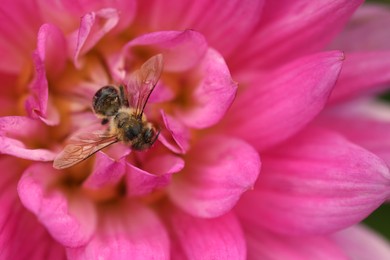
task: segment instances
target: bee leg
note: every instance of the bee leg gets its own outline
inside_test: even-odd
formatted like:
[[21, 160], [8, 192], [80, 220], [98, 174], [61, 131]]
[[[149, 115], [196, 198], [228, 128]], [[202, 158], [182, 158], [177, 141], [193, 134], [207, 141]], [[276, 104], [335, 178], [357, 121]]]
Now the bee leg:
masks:
[[102, 120], [101, 124], [104, 125], [108, 123], [109, 121], [109, 119], [105, 118], [103, 119]]
[[129, 107], [129, 103], [127, 97], [125, 93], [124, 87], [125, 86], [121, 85], [119, 87], [120, 94], [119, 96], [121, 104], [127, 107]]

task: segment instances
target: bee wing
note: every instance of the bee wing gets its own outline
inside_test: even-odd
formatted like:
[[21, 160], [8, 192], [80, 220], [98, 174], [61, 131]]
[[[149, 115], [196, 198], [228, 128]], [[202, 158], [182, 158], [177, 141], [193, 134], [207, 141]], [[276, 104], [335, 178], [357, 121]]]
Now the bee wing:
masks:
[[136, 109], [135, 115], [141, 118], [145, 107], [148, 100], [160, 77], [163, 67], [163, 54], [159, 54], [152, 57], [143, 64], [140, 69], [134, 72], [128, 86], [129, 99], [131, 100], [131, 106]]
[[53, 163], [53, 167], [57, 169], [62, 169], [70, 167], [86, 159], [98, 151], [118, 141], [117, 137], [112, 135], [107, 134], [102, 132], [97, 132], [93, 133], [85, 133], [78, 136], [71, 140], [69, 144], [65, 146], [62, 152], [58, 154]]

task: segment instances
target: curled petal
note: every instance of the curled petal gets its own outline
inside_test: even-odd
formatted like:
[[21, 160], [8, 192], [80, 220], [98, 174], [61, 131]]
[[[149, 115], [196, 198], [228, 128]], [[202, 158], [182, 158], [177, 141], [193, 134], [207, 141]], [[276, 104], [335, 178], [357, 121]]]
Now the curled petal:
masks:
[[54, 159], [56, 155], [55, 153], [49, 150], [45, 149], [32, 149], [27, 147], [25, 143], [21, 141], [23, 139], [27, 141], [33, 138], [38, 141], [45, 137], [44, 136], [45, 133], [41, 123], [39, 121], [35, 120], [25, 117], [13, 116], [7, 117], [0, 117], [0, 154], [7, 154], [26, 159], [40, 161], [50, 161]]
[[330, 100], [336, 102], [344, 101], [346, 99], [350, 99], [363, 94], [368, 94], [372, 95], [372, 93], [381, 91], [387, 87], [390, 82], [390, 51], [383, 51], [380, 52], [347, 53], [340, 75], [331, 96]]
[[194, 217], [174, 207], [167, 207], [163, 213], [163, 217], [170, 231], [172, 246], [172, 259], [246, 259], [246, 243], [239, 223], [232, 212], [217, 218], [207, 219]]
[[165, 129], [167, 129], [167, 133], [163, 130], [160, 134], [159, 139], [166, 147], [175, 153], [179, 153], [183, 154], [187, 152], [189, 148], [190, 142], [189, 144], [190, 138], [190, 130], [179, 121], [172, 117], [168, 115], [162, 110], [160, 110], [165, 125]]
[[201, 76], [200, 82], [195, 87], [191, 95], [191, 102], [193, 105], [189, 108], [178, 108], [176, 112], [177, 116], [188, 126], [192, 128], [205, 128], [213, 125], [220, 121], [234, 100], [237, 90], [237, 84], [232, 79], [228, 68], [222, 56], [216, 51], [210, 48], [199, 68], [199, 73]]
[[82, 196], [73, 195], [74, 197], [68, 197], [59, 190], [49, 190], [58, 177], [58, 172], [55, 171], [50, 164], [32, 164], [24, 173], [18, 185], [18, 192], [23, 205], [36, 215], [38, 219], [46, 228], [49, 232], [58, 242], [67, 247], [78, 247], [86, 244], [94, 234], [97, 222], [97, 218], [94, 206], [91, 202]]
[[267, 1], [264, 8], [264, 16], [257, 30], [252, 37], [241, 46], [243, 47], [236, 50], [240, 51], [235, 55], [236, 59], [233, 65], [238, 67], [242, 64], [247, 64], [242, 68], [255, 67], [269, 68], [279, 66], [284, 63], [288, 62], [301, 56], [310, 54], [314, 52], [322, 50], [343, 28], [352, 14], [363, 1], [361, 0], [350, 0], [326, 1], [328, 0], [315, 1], [305, 0], [292, 2], [287, 0], [281, 1]]
[[47, 81], [45, 65], [38, 52], [36, 50], [33, 54], [33, 58], [35, 66], [35, 77], [29, 86], [30, 94], [27, 99], [25, 103], [25, 107], [27, 112], [29, 116], [35, 119], [39, 119], [49, 125], [57, 125], [59, 122], [59, 113], [49, 100], [48, 81]]
[[89, 243], [83, 246], [76, 248], [71, 248], [67, 249], [67, 256], [71, 259], [169, 259], [169, 241], [167, 233], [164, 227], [154, 212], [141, 204], [126, 201], [119, 206], [115, 205], [105, 209], [102, 213], [97, 232]]
[[119, 19], [119, 15], [117, 10], [109, 8], [103, 9], [96, 12], [91, 12], [86, 14], [81, 18], [81, 22], [80, 29], [70, 36], [69, 43], [74, 60], [75, 67], [81, 67], [80, 56], [84, 54], [96, 45], [98, 42], [100, 40], [117, 25]]
[[340, 51], [332, 51], [316, 54], [301, 58], [282, 67], [265, 76], [257, 76], [248, 88], [240, 95], [236, 99], [226, 117], [224, 126], [224, 130], [239, 136], [255, 146], [259, 150], [263, 150], [276, 144], [286, 139], [300, 130], [316, 116], [324, 107], [335, 84], [339, 74], [344, 56]]
[[390, 255], [390, 245], [388, 241], [368, 228], [362, 225], [358, 226], [354, 226], [331, 235], [331, 238], [345, 251], [350, 259], [387, 259]]
[[236, 203], [242, 194], [249, 189], [251, 189], [258, 176], [260, 169], [260, 161], [258, 153], [249, 145], [241, 140], [227, 137], [211, 135], [199, 141], [186, 155], [186, 167], [178, 174], [169, 187], [169, 193], [172, 200], [181, 208], [191, 215], [210, 218], [220, 216], [229, 211]]
[[130, 52], [134, 47], [150, 47], [156, 51], [162, 53], [164, 56], [164, 70], [169, 71], [178, 71], [180, 72], [188, 70], [198, 64], [206, 53], [208, 46], [206, 40], [202, 34], [191, 30], [187, 30], [183, 31], [163, 31], [146, 34], [136, 38], [128, 43], [124, 48], [124, 57], [127, 59], [131, 59]]
[[242, 218], [273, 231], [290, 235], [295, 234], [325, 234], [345, 228], [361, 221], [384, 202], [389, 196], [390, 175], [389, 170], [384, 162], [375, 155], [352, 143], [336, 133], [318, 128], [308, 128], [299, 135], [282, 145], [262, 155], [263, 166], [262, 172], [253, 192], [244, 195], [238, 206], [238, 212]]
[[153, 158], [149, 158], [146, 165], [144, 169], [139, 168], [131, 164], [127, 165], [128, 169], [126, 174], [127, 192], [128, 196], [140, 196], [148, 194], [158, 189], [167, 186], [171, 182], [172, 174], [179, 172], [184, 166], [184, 161], [179, 157], [168, 154], [160, 155]]

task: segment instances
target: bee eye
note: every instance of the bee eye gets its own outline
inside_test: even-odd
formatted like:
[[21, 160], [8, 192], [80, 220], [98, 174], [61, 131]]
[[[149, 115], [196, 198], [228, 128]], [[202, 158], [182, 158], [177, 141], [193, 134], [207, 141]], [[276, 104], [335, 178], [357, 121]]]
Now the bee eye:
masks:
[[133, 140], [135, 138], [140, 135], [141, 131], [141, 125], [137, 124], [136, 124], [131, 127], [129, 127], [126, 131], [126, 136], [129, 140]]
[[148, 142], [150, 142], [152, 139], [154, 135], [154, 131], [153, 130], [148, 128], [144, 133], [144, 139]]

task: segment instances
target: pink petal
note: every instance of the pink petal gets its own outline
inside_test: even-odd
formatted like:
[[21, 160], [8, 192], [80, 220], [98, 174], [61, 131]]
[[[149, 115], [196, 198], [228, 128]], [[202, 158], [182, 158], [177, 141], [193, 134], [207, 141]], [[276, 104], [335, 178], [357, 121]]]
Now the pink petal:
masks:
[[22, 0], [3, 0], [0, 6], [0, 11], [2, 19], [0, 26], [0, 52], [2, 56], [0, 60], [0, 71], [11, 73], [20, 73], [20, 71], [30, 58], [31, 52], [35, 46], [36, 36], [39, 27], [42, 23], [41, 17], [35, 1], [26, 2]]
[[58, 242], [67, 247], [78, 247], [86, 244], [93, 237], [97, 223], [97, 218], [95, 209], [92, 203], [80, 194], [75, 194], [71, 197], [68, 197], [59, 190], [52, 190], [52, 185], [57, 182], [59, 177], [58, 172], [54, 170], [50, 164], [32, 164], [24, 173], [18, 185], [18, 192], [23, 205], [36, 215], [38, 219], [46, 228], [49, 232]]
[[44, 228], [36, 219], [34, 215], [27, 211], [20, 202], [17, 196], [17, 182], [21, 169], [20, 164], [15, 158], [5, 157], [0, 158], [0, 169], [8, 169], [2, 172], [2, 178], [0, 178], [0, 203], [2, 206], [2, 214], [0, 214], [0, 246], [1, 250], [0, 255], [0, 259], [30, 259], [34, 260], [47, 259], [65, 259], [65, 253], [63, 247], [53, 240]]
[[120, 205], [112, 205], [106, 208], [102, 213], [99, 225], [99, 229], [93, 238], [87, 245], [77, 248], [71, 248], [67, 249], [68, 258], [73, 259], [169, 259], [169, 241], [167, 233], [164, 227], [153, 211], [149, 209], [141, 204], [135, 204], [135, 202], [129, 202], [125, 201]]
[[189, 102], [193, 105], [189, 108], [184, 107], [177, 109], [176, 114], [186, 125], [192, 128], [204, 128], [212, 126], [221, 120], [232, 103], [235, 97], [237, 89], [237, 84], [232, 79], [228, 68], [223, 58], [219, 53], [212, 49], [209, 49], [205, 58], [201, 64], [199, 70], [201, 77], [200, 81], [191, 94], [191, 99]]
[[154, 191], [162, 188], [166, 186], [171, 183], [172, 174], [179, 172], [184, 166], [184, 160], [177, 156], [169, 154], [159, 154], [156, 156], [150, 157], [145, 159], [144, 162], [143, 169], [132, 164], [127, 164], [126, 182], [127, 192], [127, 196], [141, 196], [146, 195]]
[[29, 87], [30, 94], [25, 102], [25, 108], [27, 112], [30, 117], [35, 119], [39, 119], [51, 126], [59, 124], [59, 114], [57, 110], [51, 103], [49, 99], [48, 87], [48, 83], [46, 75], [45, 65], [39, 54], [36, 50], [33, 54], [33, 58], [35, 66], [35, 76]]
[[210, 135], [205, 138], [199, 140], [186, 156], [186, 166], [169, 187], [169, 194], [172, 200], [181, 208], [191, 215], [210, 218], [220, 216], [229, 211], [236, 203], [242, 194], [249, 189], [251, 189], [258, 176], [260, 169], [260, 162], [258, 153], [248, 144], [238, 139], [227, 137]]
[[336, 131], [340, 133], [353, 142], [365, 148], [374, 153], [386, 161], [389, 166], [390, 164], [390, 112], [390, 108], [387, 103], [382, 103], [375, 100], [360, 100], [362, 101], [347, 103], [342, 105], [331, 107], [324, 111], [316, 121], [317, 124]]
[[329, 48], [336, 49], [341, 49], [348, 52], [365, 51], [388, 51], [390, 48], [389, 41], [390, 35], [390, 31], [388, 28], [390, 24], [390, 8], [386, 5], [366, 3], [357, 10], [352, 17], [352, 18], [340, 35], [336, 38]]
[[114, 9], [119, 12], [120, 18], [116, 26], [113, 31], [123, 31], [131, 23], [134, 18], [136, 7], [136, 1], [132, 0], [97, 1], [95, 0], [69, 1], [51, 1], [39, 0], [38, 4], [45, 21], [55, 24], [60, 25], [62, 30], [66, 32], [72, 31], [76, 29], [80, 22], [80, 17], [89, 12], [98, 12], [103, 9], [108, 8]]
[[142, 28], [147, 28], [151, 31], [170, 30], [184, 30], [190, 28], [200, 32], [206, 36], [208, 43], [219, 51], [225, 57], [235, 49], [252, 31], [260, 18], [264, 1], [253, 0], [217, 1], [172, 1], [163, 0], [159, 1], [139, 1], [139, 15], [136, 20], [140, 23]]
[[244, 195], [238, 206], [238, 212], [243, 220], [247, 220], [259, 226], [267, 228], [273, 231], [290, 235], [295, 234], [325, 234], [345, 228], [361, 221], [384, 202], [389, 197], [390, 174], [386, 164], [373, 154], [352, 143], [335, 133], [318, 128], [309, 128], [290, 141], [262, 155], [263, 166], [261, 174], [254, 191]]
[[0, 117], [0, 154], [7, 154], [26, 159], [30, 160], [43, 161], [51, 161], [56, 157], [56, 153], [46, 149], [34, 149], [26, 147], [26, 144], [22, 141], [28, 142], [32, 138], [36, 141], [42, 141], [45, 137], [46, 132], [42, 125], [39, 121], [24, 117], [12, 116], [7, 117]]
[[321, 260], [337, 259], [339, 260], [348, 258], [346, 256], [342, 251], [331, 239], [323, 236], [301, 236], [297, 237], [293, 236], [285, 236], [267, 231], [255, 226], [251, 226], [251, 224], [244, 221], [244, 227], [248, 251], [248, 260], [257, 259], [316, 259]]
[[179, 121], [173, 117], [168, 115], [162, 110], [160, 111], [165, 126], [166, 132], [163, 128], [159, 136], [159, 140], [169, 149], [175, 153], [183, 154], [187, 152], [189, 148], [190, 142], [190, 130]]
[[171, 237], [172, 259], [246, 259], [246, 244], [240, 224], [232, 213], [229, 213], [220, 217], [211, 219], [206, 219], [194, 217], [174, 207], [167, 207], [163, 213], [166, 223], [169, 228]]
[[331, 97], [331, 101], [342, 101], [349, 98], [350, 99], [355, 97], [358, 95], [375, 93], [387, 88], [390, 83], [390, 51], [385, 52], [373, 52], [351, 53], [347, 53], [346, 56], [341, 73]]
[[350, 259], [385, 259], [389, 258], [390, 254], [390, 245], [388, 241], [368, 228], [362, 225], [358, 226], [354, 226], [344, 230], [332, 235], [332, 238], [339, 244], [348, 255]]
[[272, 68], [302, 56], [321, 50], [333, 39], [335, 35], [341, 31], [352, 14], [363, 1], [359, 0], [315, 1], [308, 0], [292, 1], [285, 0], [283, 1], [266, 1], [263, 18], [257, 31], [254, 35], [248, 39], [244, 43], [235, 56], [236, 58], [232, 66], [238, 69], [252, 67]]
[[125, 158], [121, 158], [119, 161], [115, 160], [102, 152], [98, 152], [95, 157], [95, 162], [94, 169], [83, 184], [83, 187], [96, 190], [108, 185], [114, 185], [120, 182], [121, 178], [125, 175], [125, 170], [126, 166], [125, 162]]
[[50, 24], [45, 24], [40, 27], [38, 34], [37, 47], [37, 53], [40, 58], [45, 64], [45, 66], [48, 76], [54, 77], [61, 73], [65, 67], [67, 60], [67, 53], [64, 51], [57, 51], [60, 50], [66, 50], [67, 48], [65, 38], [63, 34], [59, 28], [54, 25]]
[[322, 110], [326, 103], [329, 95], [336, 81], [340, 71], [343, 58], [343, 53], [337, 51], [320, 53], [301, 58], [284, 66], [274, 71], [267, 75], [260, 75], [253, 79], [251, 86], [246, 89], [242, 94], [238, 96], [226, 118], [224, 126], [224, 131], [237, 135], [251, 143], [259, 150], [263, 150], [276, 144], [286, 139], [300, 130], [308, 123]]
[[[151, 49], [164, 55], [164, 71], [182, 72], [192, 68], [201, 61], [206, 53], [208, 46], [206, 41], [203, 35], [197, 32], [190, 30], [183, 31], [165, 31], [149, 33], [138, 37], [128, 43], [123, 50], [123, 57], [126, 59], [125, 64], [130, 63], [131, 65], [134, 60], [133, 54], [132, 52], [134, 47], [150, 47]], [[123, 71], [123, 64], [116, 65], [117, 69]]]
[[70, 35], [69, 42], [74, 60], [74, 65], [78, 68], [82, 66], [80, 59], [80, 56], [84, 55], [87, 52], [92, 48], [109, 32], [117, 25], [119, 19], [119, 15], [117, 10], [109, 8], [103, 9], [96, 12], [91, 12], [86, 14], [81, 18], [81, 22], [79, 30]]

